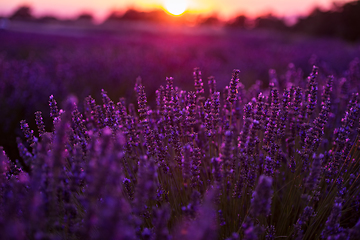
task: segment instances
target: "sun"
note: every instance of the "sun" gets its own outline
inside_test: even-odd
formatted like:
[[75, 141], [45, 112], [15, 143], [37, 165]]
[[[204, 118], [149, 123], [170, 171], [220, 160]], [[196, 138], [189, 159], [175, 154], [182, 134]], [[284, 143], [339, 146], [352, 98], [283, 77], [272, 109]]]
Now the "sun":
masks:
[[164, 2], [164, 6], [166, 10], [170, 13], [174, 15], [179, 15], [183, 13], [184, 13], [188, 6], [187, 1], [185, 0], [165, 0]]

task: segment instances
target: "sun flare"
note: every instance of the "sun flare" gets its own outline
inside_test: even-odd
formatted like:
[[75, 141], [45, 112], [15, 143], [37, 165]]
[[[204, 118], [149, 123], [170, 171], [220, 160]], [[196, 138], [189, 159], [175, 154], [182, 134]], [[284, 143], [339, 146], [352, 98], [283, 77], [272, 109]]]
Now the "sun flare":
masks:
[[174, 15], [179, 15], [185, 12], [188, 6], [187, 1], [185, 0], [165, 0], [164, 2], [164, 6], [166, 10], [170, 13]]

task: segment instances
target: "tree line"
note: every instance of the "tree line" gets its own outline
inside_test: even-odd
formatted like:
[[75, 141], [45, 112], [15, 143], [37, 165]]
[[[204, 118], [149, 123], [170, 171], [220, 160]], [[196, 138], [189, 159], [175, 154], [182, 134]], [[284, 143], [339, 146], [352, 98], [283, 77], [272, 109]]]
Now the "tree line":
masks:
[[[252, 19], [244, 15], [240, 15], [224, 23], [215, 15], [207, 17], [195, 17], [185, 13], [182, 16], [176, 17], [171, 16], [162, 10], [156, 10], [144, 12], [133, 9], [129, 9], [124, 12], [115, 11], [111, 12], [104, 22], [133, 21], [164, 22], [183, 24], [190, 21], [195, 22], [199, 25], [219, 25], [231, 28], [240, 29], [246, 29], [250, 28], [261, 29], [267, 29], [280, 31], [304, 33], [310, 35], [316, 36], [335, 37], [341, 38], [350, 41], [360, 41], [360, 0], [357, 0], [340, 5], [336, 4], [329, 10], [322, 10], [316, 7], [309, 15], [300, 17], [294, 25], [287, 25], [285, 20], [270, 14]], [[93, 16], [89, 13], [82, 13], [77, 18], [70, 20], [60, 20], [53, 16], [45, 16], [37, 18], [33, 16], [31, 7], [27, 6], [21, 6], [8, 17], [10, 20], [33, 21], [44, 23], [50, 23], [58, 21], [69, 22], [80, 21], [86, 23], [93, 23]]]

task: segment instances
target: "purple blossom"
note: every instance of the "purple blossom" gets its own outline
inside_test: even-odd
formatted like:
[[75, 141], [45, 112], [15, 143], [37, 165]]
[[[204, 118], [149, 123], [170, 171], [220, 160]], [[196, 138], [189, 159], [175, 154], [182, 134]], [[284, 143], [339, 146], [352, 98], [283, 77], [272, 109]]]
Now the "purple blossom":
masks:
[[202, 102], [204, 99], [204, 92], [203, 83], [201, 77], [201, 72], [199, 68], [194, 68], [193, 77], [194, 75], [194, 85], [196, 92], [196, 96], [198, 100]]
[[[225, 88], [222, 96], [217, 92], [214, 78], [209, 79], [209, 94], [206, 102], [200, 70], [194, 69], [195, 91], [187, 92], [173, 86], [173, 78], [166, 78], [166, 87], [160, 87], [156, 94], [156, 108], [152, 110], [151, 93], [147, 97], [141, 79], [137, 79], [135, 87], [138, 107], [122, 98], [115, 104], [105, 90], [101, 91], [102, 104], [98, 105], [87, 92], [83, 109], [74, 97], [68, 98], [60, 111], [52, 95], [49, 102], [54, 125], [53, 132], [46, 132], [41, 112], [36, 112], [35, 119], [40, 138], [36, 138], [25, 119], [20, 125], [31, 148], [19, 138], [17, 142], [21, 159], [11, 161], [1, 149], [0, 162], [0, 229], [4, 237], [18, 239], [28, 238], [111, 239], [216, 239], [273, 239], [284, 236], [296, 239], [313, 238], [322, 234], [323, 238], [332, 239], [357, 238], [359, 198], [358, 141], [355, 130], [359, 114], [358, 94], [350, 95], [352, 84], [350, 78], [344, 83], [343, 96], [337, 91], [340, 87], [338, 82], [322, 74], [324, 67], [320, 65], [321, 75], [314, 69], [309, 78], [305, 94], [292, 84], [302, 84], [301, 72], [291, 65], [287, 76], [278, 78], [275, 71], [270, 71], [270, 92], [261, 93], [261, 85], [258, 81], [249, 89], [238, 80], [238, 71], [234, 72], [229, 86]], [[317, 87], [324, 86], [321, 104], [317, 102]], [[282, 86], [288, 86], [287, 90], [280, 92]]]
[[342, 204], [343, 200], [340, 198], [336, 198], [330, 215], [327, 220], [325, 224], [325, 227], [321, 235], [323, 238], [327, 238], [329, 236], [333, 235], [338, 234], [341, 230], [339, 222], [341, 216]]
[[262, 215], [267, 216], [270, 214], [271, 208], [271, 201], [273, 193], [272, 186], [272, 178], [264, 175], [261, 175], [259, 178], [258, 183], [252, 195], [251, 206], [251, 213], [254, 219]]

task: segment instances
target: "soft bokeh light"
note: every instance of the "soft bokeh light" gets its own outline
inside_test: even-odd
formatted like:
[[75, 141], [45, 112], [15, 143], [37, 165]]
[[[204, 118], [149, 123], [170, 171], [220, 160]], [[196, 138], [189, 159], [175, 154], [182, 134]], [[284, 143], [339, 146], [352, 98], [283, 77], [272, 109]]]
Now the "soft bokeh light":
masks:
[[[270, 13], [283, 17], [286, 16], [295, 16], [307, 14], [316, 7], [327, 9], [331, 8], [334, 2], [339, 3], [349, 2], [351, 0], [294, 0], [290, 1], [286, 0], [254, 0], [250, 1], [240, 0], [187, 0], [187, 5], [186, 12], [207, 15], [216, 15], [225, 20], [227, 20], [240, 14], [246, 14], [247, 16], [254, 17]], [[74, 17], [84, 11], [92, 13], [97, 20], [100, 21], [107, 17], [110, 11], [115, 10], [125, 11], [129, 8], [137, 9], [143, 11], [147, 11], [157, 9], [164, 9], [164, 3], [167, 1], [180, 4], [181, 0], [100, 0], [79, 0], [75, 1], [71, 0], [22, 0], [0, 1], [0, 15], [8, 15], [21, 5], [25, 4], [32, 7], [34, 15], [41, 16], [51, 14], [60, 17]], [[175, 7], [179, 11], [180, 7]], [[169, 12], [171, 11], [166, 7]]]
[[170, 13], [174, 15], [179, 15], [183, 13], [184, 13], [188, 6], [187, 1], [185, 0], [165, 0], [164, 2], [164, 6], [166, 10]]

